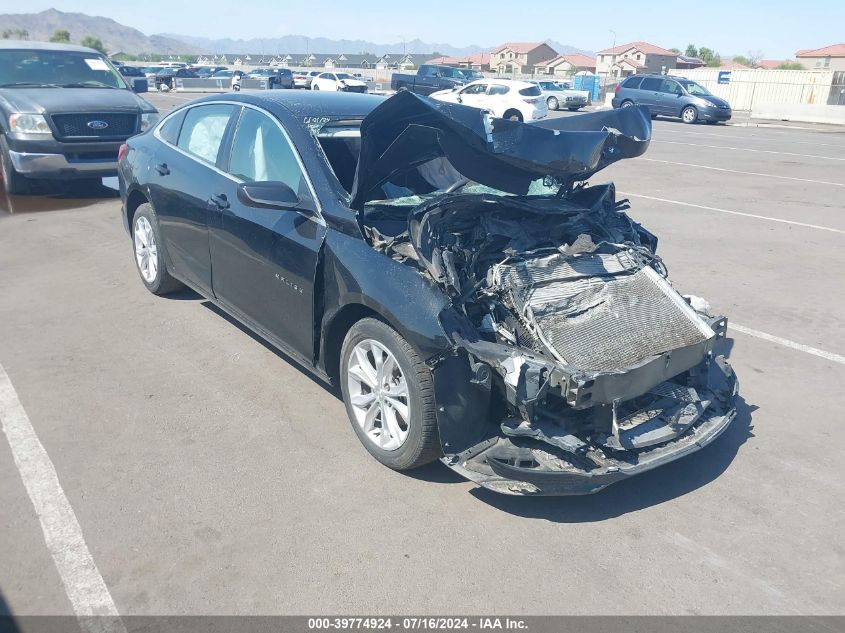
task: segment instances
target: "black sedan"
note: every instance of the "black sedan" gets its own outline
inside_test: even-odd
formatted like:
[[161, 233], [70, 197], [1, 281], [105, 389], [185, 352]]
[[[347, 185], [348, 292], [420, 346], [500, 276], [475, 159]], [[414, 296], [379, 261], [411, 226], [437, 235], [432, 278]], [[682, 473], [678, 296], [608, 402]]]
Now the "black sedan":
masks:
[[124, 216], [141, 282], [154, 294], [165, 295], [188, 285], [323, 380], [340, 386], [352, 427], [370, 454], [392, 469], [411, 469], [436, 459], [483, 487], [508, 494], [584, 494], [696, 451], [718, 437], [735, 416], [736, 379], [717, 345], [726, 332], [726, 319], [711, 315], [704, 299], [680, 295], [668, 281], [653, 235], [627, 216], [612, 184], [585, 186], [585, 179], [612, 162], [644, 153], [652, 130], [647, 110], [637, 107], [527, 124], [492, 118], [482, 110], [401, 92], [390, 98], [340, 93], [273, 91], [217, 95], [194, 101], [170, 113], [155, 129], [130, 139], [120, 152], [120, 182]]

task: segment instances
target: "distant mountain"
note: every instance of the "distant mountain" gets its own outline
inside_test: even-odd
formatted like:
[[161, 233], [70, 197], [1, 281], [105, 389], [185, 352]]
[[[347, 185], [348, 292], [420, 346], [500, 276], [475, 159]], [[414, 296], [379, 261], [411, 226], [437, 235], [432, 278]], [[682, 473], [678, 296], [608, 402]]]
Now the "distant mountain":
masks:
[[546, 43], [553, 48], [560, 54], [564, 55], [575, 54], [582, 54], [591, 57], [595, 57], [596, 55], [595, 51], [590, 51], [559, 43], [553, 40], [546, 40]]
[[47, 41], [57, 29], [64, 29], [70, 33], [71, 42], [77, 43], [86, 36], [92, 36], [100, 39], [109, 53], [124, 52], [132, 54], [147, 53], [176, 53], [189, 54], [202, 52], [187, 44], [164, 36], [154, 35], [149, 37], [136, 29], [125, 26], [109, 18], [76, 13], [61, 12], [55, 9], [50, 9], [36, 14], [0, 14], [0, 23], [3, 31], [27, 30], [30, 40]]
[[355, 54], [367, 52], [373, 55], [411, 53], [429, 54], [435, 52], [445, 55], [466, 55], [484, 51], [489, 49], [481, 46], [456, 47], [443, 43], [428, 43], [417, 39], [389, 44], [382, 44], [361, 40], [337, 40], [325, 38], [315, 38], [299, 35], [289, 35], [273, 38], [232, 39], [230, 38], [216, 39], [177, 34], [161, 34], [166, 38], [183, 41], [208, 54], [223, 54], [242, 53], [246, 51], [271, 55], [280, 53], [303, 54], [311, 52], [332, 54], [347, 53]]

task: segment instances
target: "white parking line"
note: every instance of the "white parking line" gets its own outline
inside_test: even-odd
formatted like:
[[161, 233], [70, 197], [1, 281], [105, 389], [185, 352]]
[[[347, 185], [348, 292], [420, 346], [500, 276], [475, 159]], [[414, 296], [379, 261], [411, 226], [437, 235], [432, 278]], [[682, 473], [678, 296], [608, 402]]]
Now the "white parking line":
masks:
[[639, 160], [669, 164], [679, 165], [701, 169], [706, 169], [747, 175], [767, 177], [786, 180], [797, 181], [826, 185], [845, 187], [845, 183], [840, 183], [810, 179], [755, 172], [751, 172], [724, 168], [697, 164], [692, 164], [683, 162], [640, 157]]
[[677, 134], [677, 138], [704, 137], [708, 137], [748, 141], [771, 142], [785, 142], [789, 144], [804, 144], [823, 147], [832, 147], [845, 150], [845, 144], [833, 143], [826, 143], [814, 141], [792, 139], [780, 134], [778, 138], [747, 135], [737, 135], [723, 134], [708, 132], [693, 132], [689, 131], [681, 132], [680, 130], [659, 128], [661, 138], [664, 133]]
[[805, 345], [783, 338], [730, 322], [728, 327], [729, 331], [734, 330], [750, 336], [758, 338], [825, 359], [834, 362], [845, 365], [845, 356], [823, 350]]
[[658, 140], [652, 142], [689, 146], [739, 151], [743, 151], [792, 156], [828, 160], [841, 161], [845, 161], [845, 157], [836, 157], [816, 155], [779, 151], [740, 147], [720, 146], [676, 141]]
[[845, 234], [845, 230], [778, 218], [736, 211], [691, 203], [640, 194], [618, 191], [621, 195], [645, 199], [672, 204], [705, 210], [740, 216], [805, 227], [818, 230], [822, 230], [841, 234]]
[[0, 364], [0, 421], [13, 455], [14, 461], [39, 519], [46, 544], [53, 559], [81, 628], [87, 633], [126, 633], [126, 629], [119, 615], [111, 595], [88, 549], [75, 514], [61, 486], [54, 466], [39, 439], [4, 368]]

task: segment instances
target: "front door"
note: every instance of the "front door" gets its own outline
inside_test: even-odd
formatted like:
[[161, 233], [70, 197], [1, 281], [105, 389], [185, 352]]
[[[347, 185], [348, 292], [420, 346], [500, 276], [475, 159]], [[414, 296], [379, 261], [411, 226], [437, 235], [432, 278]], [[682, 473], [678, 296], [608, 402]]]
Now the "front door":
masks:
[[[308, 360], [313, 361], [314, 328], [313, 321], [314, 287], [318, 256], [326, 231], [325, 224], [317, 213], [317, 204], [296, 152], [279, 122], [267, 112], [245, 107], [235, 131], [225, 169], [231, 175], [212, 196], [216, 205], [210, 235], [214, 293], [220, 302], [243, 317], [259, 330]], [[246, 205], [238, 197], [238, 186], [245, 182], [282, 182], [297, 193], [301, 201], [298, 208], [281, 210]]]
[[658, 77], [644, 77], [640, 86], [636, 93], [636, 103], [639, 105], [644, 105], [648, 106], [652, 114], [660, 114], [660, 99], [663, 79]]
[[488, 84], [484, 83], [476, 83], [462, 89], [459, 94], [460, 96], [460, 102], [464, 105], [480, 108], [484, 108], [486, 105], [486, 93]]
[[673, 116], [680, 116], [682, 108], [684, 92], [679, 83], [672, 79], [663, 79], [659, 106], [660, 112], [658, 113]]
[[227, 126], [235, 108], [227, 104], [211, 104], [191, 108], [184, 114], [173, 116], [159, 131], [163, 141], [158, 147], [149, 179], [151, 201], [156, 213], [170, 263], [176, 275], [206, 293], [211, 293], [211, 267], [208, 236], [208, 191], [210, 184], [216, 179], [224, 178], [215, 167]]

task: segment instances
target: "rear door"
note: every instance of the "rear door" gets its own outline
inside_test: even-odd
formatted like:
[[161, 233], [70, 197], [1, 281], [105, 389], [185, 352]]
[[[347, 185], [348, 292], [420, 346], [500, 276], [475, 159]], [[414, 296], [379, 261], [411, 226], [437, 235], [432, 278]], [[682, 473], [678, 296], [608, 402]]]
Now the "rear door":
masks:
[[[264, 333], [309, 361], [313, 361], [313, 322], [314, 284], [318, 256], [326, 231], [311, 185], [296, 151], [279, 121], [267, 112], [255, 108], [245, 107], [235, 130], [226, 167], [228, 177], [218, 181], [219, 187], [213, 194], [219, 203], [214, 210], [210, 239], [214, 292], [219, 301]], [[250, 206], [238, 199], [238, 185], [253, 182], [284, 183], [297, 193], [301, 201], [299, 208], [283, 210]]]
[[152, 204], [156, 212], [166, 250], [175, 274], [208, 295], [211, 291], [211, 265], [208, 240], [209, 196], [217, 181], [224, 177], [216, 166], [225, 135], [235, 107], [228, 104], [208, 104], [194, 107], [169, 119], [156, 134], [160, 140], [149, 176], [149, 188]]

